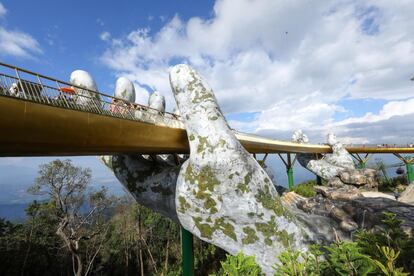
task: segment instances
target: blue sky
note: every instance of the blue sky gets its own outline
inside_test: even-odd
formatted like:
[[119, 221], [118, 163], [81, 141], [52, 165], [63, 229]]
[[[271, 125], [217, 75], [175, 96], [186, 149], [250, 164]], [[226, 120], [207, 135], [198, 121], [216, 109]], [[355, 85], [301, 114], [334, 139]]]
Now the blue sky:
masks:
[[138, 27], [148, 27], [151, 33], [156, 32], [177, 13], [184, 19], [193, 16], [208, 17], [211, 13], [213, 1], [144, 1], [134, 2], [122, 0], [115, 3], [111, 1], [53, 1], [47, 0], [43, 2], [14, 0], [1, 2], [8, 11], [1, 21], [1, 25], [11, 30], [18, 30], [28, 34], [37, 40], [43, 53], [28, 59], [17, 56], [3, 54], [2, 60], [18, 66], [66, 80], [72, 71], [76, 68], [81, 68], [90, 72], [96, 80], [101, 90], [111, 92], [115, 73], [99, 62], [99, 58], [107, 45], [99, 38], [103, 32], [109, 32], [114, 36], [122, 36]]
[[[117, 77], [126, 76], [134, 82], [137, 93], [137, 101], [145, 104], [150, 93], [156, 89], [166, 96], [168, 110], [172, 110], [175, 104], [168, 84], [168, 67], [179, 62], [189, 63], [202, 73], [211, 85], [231, 126], [236, 129], [288, 140], [295, 129], [303, 129], [313, 142], [323, 142], [327, 133], [334, 132], [346, 143], [406, 143], [414, 141], [414, 82], [408, 81], [414, 74], [414, 38], [411, 33], [414, 28], [414, 6], [412, 1], [317, 1], [313, 2], [265, 0], [259, 1], [236, 0], [197, 1], [41, 1], [3, 0], [0, 7], [0, 60], [67, 81], [72, 70], [81, 69], [90, 72], [97, 82], [99, 90], [111, 94]], [[38, 163], [51, 159], [9, 158], [0, 160], [0, 174], [11, 176], [0, 178], [0, 189], [5, 189], [11, 180], [18, 188], [22, 183], [21, 170], [30, 180], [35, 176]], [[93, 157], [74, 158], [77, 164], [93, 167], [96, 185], [104, 184], [120, 187], [115, 178]], [[285, 171], [280, 162], [271, 161], [278, 182], [285, 183]], [[297, 180], [303, 180], [311, 176], [298, 167]], [[14, 194], [23, 191], [16, 188]]]

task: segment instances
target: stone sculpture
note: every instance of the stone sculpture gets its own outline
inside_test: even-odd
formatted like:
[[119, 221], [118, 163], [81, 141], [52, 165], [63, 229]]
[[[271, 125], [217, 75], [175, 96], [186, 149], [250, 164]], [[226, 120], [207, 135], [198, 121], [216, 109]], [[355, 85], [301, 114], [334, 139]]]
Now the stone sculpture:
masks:
[[307, 234], [293, 215], [282, 203], [269, 177], [258, 163], [241, 145], [227, 124], [210, 87], [193, 69], [186, 65], [177, 65], [171, 69], [170, 76], [171, 86], [189, 138], [190, 150], [190, 157], [182, 166], [177, 180], [176, 195], [177, 214], [181, 224], [188, 230], [200, 238], [216, 245], [233, 254], [242, 251], [246, 254], [256, 256], [256, 260], [267, 274], [272, 274], [271, 266], [275, 261], [282, 250], [289, 246], [295, 249], [306, 249]]
[[159, 91], [154, 91], [150, 96], [148, 102], [149, 107], [150, 107], [157, 110], [162, 113], [166, 112], [165, 111], [165, 97], [158, 92]]
[[98, 91], [96, 83], [92, 77], [88, 72], [81, 70], [76, 70], [71, 73], [70, 78], [70, 83], [79, 87], [85, 88], [89, 90], [81, 89], [76, 87], [75, 86], [76, 95], [75, 102], [80, 105], [89, 106], [92, 104], [96, 106], [100, 106], [100, 98], [99, 94], [88, 91], [87, 90]]
[[[272, 267], [280, 253], [288, 248], [307, 250], [309, 241], [331, 241], [333, 237], [333, 228], [340, 228], [337, 234], [344, 237], [355, 228], [355, 223], [348, 214], [341, 209], [332, 208], [328, 213], [326, 208], [311, 208], [308, 214], [297, 208], [295, 205], [308, 207], [313, 202], [304, 203], [304, 199], [296, 196], [287, 200], [279, 197], [269, 176], [253, 157], [242, 147], [227, 124], [210, 87], [193, 69], [186, 65], [177, 65], [171, 69], [170, 76], [171, 86], [189, 139], [190, 153], [188, 159], [172, 155], [157, 156], [133, 155], [124, 155], [106, 156], [100, 157], [139, 203], [174, 220], [201, 239], [216, 245], [233, 254], [243, 251], [246, 255], [253, 255], [266, 275], [273, 275]], [[333, 157], [328, 161], [337, 164], [338, 158]], [[337, 146], [337, 153], [342, 154], [340, 146]], [[338, 145], [334, 140], [331, 145]]]
[[116, 97], [127, 101], [133, 103], [135, 102], [136, 95], [135, 92], [135, 88], [132, 82], [128, 79], [124, 77], [119, 77], [121, 78], [118, 78], [115, 85], [115, 89], [114, 96]]
[[[332, 148], [333, 154], [327, 154], [320, 159], [316, 159], [317, 156], [314, 154], [298, 154], [298, 160], [300, 164], [312, 172], [324, 179], [330, 179], [334, 177], [339, 175], [340, 172], [349, 169], [355, 169], [355, 166], [352, 157], [338, 140], [334, 134], [328, 134], [327, 139], [327, 144]], [[292, 141], [299, 143], [308, 143], [308, 137], [300, 130], [295, 131], [292, 137]]]

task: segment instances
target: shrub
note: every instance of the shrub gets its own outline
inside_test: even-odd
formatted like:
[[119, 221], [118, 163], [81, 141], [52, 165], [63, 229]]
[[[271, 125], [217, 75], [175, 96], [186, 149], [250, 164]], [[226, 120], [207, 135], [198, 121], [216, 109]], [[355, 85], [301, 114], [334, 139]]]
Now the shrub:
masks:
[[222, 268], [219, 273], [219, 275], [238, 276], [254, 276], [263, 275], [260, 268], [255, 261], [255, 257], [251, 256], [245, 256], [241, 251], [237, 255], [233, 256], [228, 254], [226, 260], [221, 262]]
[[298, 185], [291, 190], [302, 196], [307, 197], [312, 197], [316, 195], [316, 193], [313, 187], [314, 186], [316, 185], [316, 181], [312, 180], [310, 181], [304, 182]]
[[385, 255], [377, 247], [389, 247], [396, 252], [400, 252], [398, 259], [396, 259], [396, 266], [402, 266], [407, 271], [414, 271], [414, 238], [410, 238], [403, 230], [401, 226], [403, 221], [396, 218], [396, 214], [385, 212], [383, 221], [383, 228], [377, 231], [368, 231], [364, 230], [360, 231], [356, 234], [356, 241], [362, 249], [364, 253], [385, 264], [387, 260]]

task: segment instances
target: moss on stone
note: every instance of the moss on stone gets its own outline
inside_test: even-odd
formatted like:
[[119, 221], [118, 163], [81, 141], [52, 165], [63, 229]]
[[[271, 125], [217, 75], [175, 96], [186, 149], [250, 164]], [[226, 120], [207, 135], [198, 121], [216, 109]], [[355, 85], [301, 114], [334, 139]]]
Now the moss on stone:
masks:
[[185, 213], [186, 210], [192, 206], [186, 201], [186, 200], [183, 196], [179, 196], [179, 206], [178, 211], [182, 213]]
[[264, 208], [271, 210], [278, 216], [282, 216], [286, 218], [286, 219], [290, 221], [293, 219], [293, 215], [284, 207], [279, 197], [273, 197], [270, 193], [269, 187], [265, 185], [265, 191], [261, 190], [259, 190], [256, 196], [257, 201], [261, 203], [262, 204]]
[[240, 191], [244, 193], [249, 192], [249, 184], [251, 180], [252, 176], [252, 173], [250, 172], [248, 173], [247, 173], [242, 182], [240, 182], [237, 186], [237, 187]]
[[246, 245], [246, 244], [250, 244], [254, 243], [259, 240], [254, 229], [250, 227], [245, 227], [244, 226], [243, 231], [246, 235], [247, 236], [242, 239], [242, 243]]
[[213, 198], [209, 197], [204, 201], [204, 208], [209, 209], [211, 209], [211, 213], [213, 214], [217, 212], [217, 209], [215, 208], [216, 204], [215, 200]]
[[195, 140], [195, 136], [192, 134], [190, 135], [189, 136], [189, 140], [191, 141]]
[[200, 232], [201, 237], [207, 238], [211, 240], [212, 239], [212, 235], [214, 232], [216, 230], [207, 223], [202, 223], [202, 219], [198, 217], [192, 217], [196, 226]]
[[235, 241], [237, 241], [237, 237], [234, 230], [235, 230], [234, 226], [230, 223], [226, 222], [224, 222], [224, 218], [217, 218], [215, 222], [215, 227], [216, 229], [220, 229], [224, 234], [231, 238]]
[[264, 241], [266, 245], [271, 246], [272, 244], [272, 240], [268, 237], [266, 237]]
[[290, 247], [293, 243], [294, 241], [293, 234], [289, 234], [286, 230], [282, 230], [277, 232], [277, 235], [285, 248], [286, 248]]
[[214, 151], [214, 146], [210, 145], [208, 141], [207, 142], [207, 137], [198, 136], [199, 143], [197, 147], [197, 153], [202, 155], [204, 158], [205, 152], [204, 153], [205, 149], [207, 151], [210, 153], [213, 153]]
[[220, 183], [209, 166], [202, 166], [199, 172], [195, 172], [191, 164], [190, 163], [187, 167], [185, 175], [185, 180], [193, 184], [197, 184], [198, 191], [195, 193], [195, 197], [204, 201], [204, 208], [208, 209], [213, 214], [218, 212], [216, 205], [216, 201], [210, 196], [214, 190], [214, 186], [219, 185]]
[[215, 220], [213, 225], [211, 225], [212, 221], [211, 217], [208, 217], [204, 223], [203, 219], [199, 217], [192, 217], [197, 228], [199, 229], [201, 237], [212, 239], [212, 236], [214, 232], [219, 230], [221, 232], [235, 241], [237, 241], [237, 237], [235, 233], [235, 229], [233, 225], [230, 223], [224, 221], [224, 218], [219, 218]]

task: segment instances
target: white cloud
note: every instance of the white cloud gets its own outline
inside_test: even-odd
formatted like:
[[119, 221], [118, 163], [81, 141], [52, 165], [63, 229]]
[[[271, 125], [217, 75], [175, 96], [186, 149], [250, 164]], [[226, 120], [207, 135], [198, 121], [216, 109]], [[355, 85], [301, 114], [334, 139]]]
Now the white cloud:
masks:
[[106, 32], [102, 32], [99, 37], [101, 37], [99, 38], [103, 41], [109, 41], [111, 37], [111, 34], [109, 32], [105, 31]]
[[42, 51], [37, 40], [28, 34], [23, 32], [18, 31], [14, 31], [8, 30], [0, 26], [0, 51], [1, 55], [9, 55], [18, 57], [27, 58], [31, 57], [36, 54], [41, 54]]
[[[41, 54], [42, 51], [37, 40], [27, 33], [15, 30], [9, 30], [4, 27], [0, 26], [0, 55], [3, 56], [7, 56], [7, 55], [24, 58], [30, 58], [37, 54]], [[4, 6], [0, 2], [0, 17], [4, 17], [7, 12]]]
[[[224, 113], [259, 112], [252, 123], [232, 121], [232, 125], [243, 126], [261, 132], [283, 132], [301, 128], [323, 131], [328, 127], [339, 128], [334, 122], [334, 114], [346, 111], [337, 104], [345, 97], [353, 99], [367, 98], [397, 101], [412, 97], [413, 85], [409, 80], [414, 73], [414, 38], [411, 34], [414, 27], [414, 6], [408, 1], [389, 2], [385, 1], [367, 1], [363, 2], [345, 1], [316, 1], [312, 2], [264, 0], [260, 1], [238, 0], [216, 0], [212, 18], [206, 19], [194, 17], [185, 22], [177, 16], [166, 22], [162, 29], [152, 35], [145, 29], [138, 29], [121, 38], [114, 39], [101, 58], [105, 64], [120, 73], [129, 75], [136, 83], [159, 90], [167, 96], [167, 107], [174, 105], [168, 82], [168, 67], [179, 62], [189, 63], [198, 69], [209, 81], [215, 92]], [[342, 127], [347, 124], [368, 123], [362, 117], [342, 122]], [[382, 118], [375, 122], [385, 122], [395, 117], [376, 114]]]
[[7, 11], [7, 10], [1, 2], [0, 3], [0, 18], [4, 17], [6, 15]]

